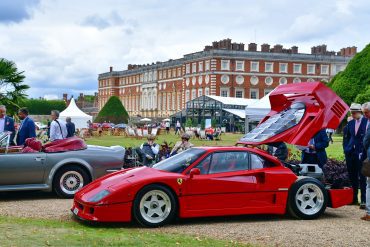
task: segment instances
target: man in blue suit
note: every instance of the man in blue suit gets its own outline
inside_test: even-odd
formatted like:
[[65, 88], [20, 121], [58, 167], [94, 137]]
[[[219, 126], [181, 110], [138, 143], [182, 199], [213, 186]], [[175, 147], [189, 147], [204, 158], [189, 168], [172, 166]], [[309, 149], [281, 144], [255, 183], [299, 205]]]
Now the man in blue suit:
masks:
[[346, 163], [349, 175], [354, 192], [353, 204], [358, 204], [358, 190], [360, 187], [361, 193], [361, 201], [360, 208], [363, 209], [365, 208], [366, 200], [366, 178], [361, 174], [362, 162], [366, 157], [366, 153], [364, 149], [363, 142], [364, 137], [366, 133], [367, 122], [367, 118], [363, 117], [361, 113], [362, 113], [361, 104], [352, 103], [350, 109], [353, 120], [349, 121], [346, 127], [348, 138], [347, 144], [344, 147], [344, 151], [346, 159]]
[[[366, 102], [368, 103], [363, 104], [362, 108], [364, 115], [368, 120], [366, 134], [363, 141], [364, 143], [364, 150], [367, 154], [367, 157], [370, 157], [370, 102]], [[367, 177], [366, 197], [366, 211], [365, 215], [360, 219], [367, 221], [370, 221], [370, 177]]]
[[325, 150], [329, 145], [329, 139], [326, 133], [326, 129], [322, 129], [311, 139], [308, 146], [302, 153], [302, 163], [305, 164], [318, 164], [320, 168], [324, 168], [323, 167], [327, 162], [327, 157], [326, 150]]
[[15, 145], [14, 140], [15, 134], [14, 119], [6, 115], [6, 108], [4, 105], [0, 105], [0, 133], [3, 132], [11, 132], [10, 141], [10, 145]]
[[35, 125], [34, 121], [30, 118], [28, 117], [29, 113], [27, 108], [20, 108], [18, 112], [18, 115], [19, 117], [22, 121], [18, 129], [17, 140], [17, 145], [22, 145], [24, 144], [26, 139], [29, 138], [36, 137]]

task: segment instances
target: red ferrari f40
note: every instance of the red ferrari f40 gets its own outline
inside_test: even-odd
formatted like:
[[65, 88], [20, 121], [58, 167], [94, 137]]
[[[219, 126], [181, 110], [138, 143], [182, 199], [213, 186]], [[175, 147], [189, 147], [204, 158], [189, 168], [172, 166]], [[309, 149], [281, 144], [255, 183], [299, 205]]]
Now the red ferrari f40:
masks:
[[314, 219], [322, 215], [327, 207], [337, 208], [352, 203], [353, 188], [332, 189], [316, 178], [303, 176], [287, 167], [275, 157], [256, 147], [260, 145], [279, 142], [284, 142], [302, 146], [307, 146], [311, 138], [319, 131], [325, 128], [336, 129], [348, 110], [348, 106], [330, 89], [318, 82], [281, 85], [270, 94], [271, 111], [256, 128], [239, 140], [236, 146], [224, 147], [200, 147], [192, 148], [158, 163], [152, 167], [140, 167], [122, 170], [105, 176], [94, 181], [75, 194], [72, 210], [73, 214], [80, 219], [99, 222], [127, 222], [134, 220], [145, 226], [154, 227], [169, 223], [176, 217], [180, 218], [256, 214], [284, 214], [288, 212], [299, 219]]

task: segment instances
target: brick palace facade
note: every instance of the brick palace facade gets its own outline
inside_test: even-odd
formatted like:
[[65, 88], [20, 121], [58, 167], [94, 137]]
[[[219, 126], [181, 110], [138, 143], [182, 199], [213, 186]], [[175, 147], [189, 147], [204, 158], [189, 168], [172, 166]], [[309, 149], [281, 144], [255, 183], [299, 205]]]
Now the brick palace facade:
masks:
[[114, 71], [111, 66], [109, 71], [98, 75], [98, 106], [100, 110], [110, 97], [114, 95], [120, 98], [130, 116], [137, 116], [157, 118], [166, 118], [183, 109], [187, 101], [203, 95], [210, 95], [245, 98], [261, 98], [280, 84], [319, 81], [327, 82], [336, 74], [344, 69], [349, 61], [358, 52], [356, 47], [343, 48], [339, 52], [327, 51], [326, 45], [311, 47], [311, 54], [299, 53], [297, 46], [287, 49], [280, 45], [271, 46], [267, 44], [262, 44], [261, 49], [257, 51], [257, 44], [251, 42], [246, 50], [243, 43], [232, 43], [229, 38], [218, 42], [213, 42], [211, 46], [206, 46], [203, 51], [185, 55], [181, 58], [144, 65], [128, 65], [128, 70]]

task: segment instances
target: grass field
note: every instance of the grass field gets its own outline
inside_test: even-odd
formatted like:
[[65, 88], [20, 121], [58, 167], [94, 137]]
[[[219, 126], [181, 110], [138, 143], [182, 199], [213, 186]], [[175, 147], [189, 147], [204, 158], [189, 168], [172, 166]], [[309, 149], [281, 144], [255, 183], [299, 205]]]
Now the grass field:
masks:
[[165, 233], [161, 233], [155, 230], [135, 228], [132, 226], [121, 227], [112, 225], [106, 226], [90, 226], [71, 221], [46, 220], [36, 219], [29, 219], [10, 217], [6, 217], [0, 216], [0, 246], [94, 246], [191, 246], [245, 246], [238, 243], [204, 238], [203, 237]]
[[[88, 144], [105, 146], [120, 145], [126, 147], [131, 147], [140, 146], [145, 140], [144, 138], [140, 140], [132, 138], [120, 136], [104, 136], [100, 137], [89, 138], [86, 140]], [[236, 134], [228, 133], [221, 135], [221, 141], [215, 141], [199, 140], [195, 138], [190, 140], [194, 145], [199, 146], [228, 146], [235, 145], [236, 141], [240, 139], [244, 134]], [[344, 160], [343, 150], [342, 145], [342, 136], [333, 136], [334, 143], [329, 145], [329, 146], [326, 150], [329, 157], [334, 158], [340, 160]], [[158, 136], [157, 143], [163, 143], [163, 141], [167, 141], [169, 143], [175, 143], [180, 140], [180, 137], [175, 135], [172, 131], [169, 135], [164, 134]], [[292, 145], [290, 147], [293, 153], [299, 153]]]

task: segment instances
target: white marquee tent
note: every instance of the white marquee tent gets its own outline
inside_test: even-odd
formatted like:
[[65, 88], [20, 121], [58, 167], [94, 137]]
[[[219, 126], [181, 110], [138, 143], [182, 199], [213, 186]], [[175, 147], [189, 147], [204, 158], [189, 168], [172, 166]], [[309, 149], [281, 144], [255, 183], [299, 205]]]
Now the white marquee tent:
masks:
[[87, 123], [89, 120], [92, 121], [92, 116], [89, 115], [80, 110], [76, 104], [74, 98], [72, 98], [68, 106], [65, 110], [60, 113], [60, 119], [64, 120], [65, 122], [67, 117], [71, 117], [72, 121], [75, 125], [76, 128], [87, 128]]

